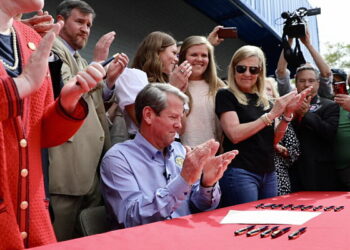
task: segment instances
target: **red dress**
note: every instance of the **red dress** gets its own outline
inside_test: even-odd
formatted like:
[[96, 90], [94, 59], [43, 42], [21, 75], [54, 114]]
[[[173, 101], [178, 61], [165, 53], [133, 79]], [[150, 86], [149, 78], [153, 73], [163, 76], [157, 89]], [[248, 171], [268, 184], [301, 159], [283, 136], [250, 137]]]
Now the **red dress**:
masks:
[[[24, 99], [20, 99], [15, 85], [11, 77], [7, 75], [4, 67], [0, 62], [0, 249], [20, 249], [24, 247], [32, 247], [55, 242], [56, 240], [48, 212], [48, 203], [45, 199], [41, 159], [41, 149], [58, 145], [64, 142], [74, 134], [82, 124], [88, 112], [86, 103], [81, 100], [75, 111], [69, 116], [63, 111], [58, 100], [54, 101], [51, 80], [48, 72], [40, 89]], [[15, 22], [14, 27], [16, 31], [22, 67], [23, 69], [28, 61], [30, 55], [38, 44], [40, 37], [34, 30], [19, 22]]]

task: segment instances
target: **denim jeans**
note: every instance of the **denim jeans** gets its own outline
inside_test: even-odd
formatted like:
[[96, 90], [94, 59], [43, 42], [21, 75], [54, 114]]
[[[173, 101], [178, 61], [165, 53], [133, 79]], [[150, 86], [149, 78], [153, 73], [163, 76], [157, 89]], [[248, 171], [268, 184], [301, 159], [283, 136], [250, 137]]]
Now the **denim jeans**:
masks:
[[222, 192], [221, 203], [221, 207], [224, 207], [244, 203], [272, 197], [277, 196], [277, 182], [276, 173], [272, 172], [263, 174], [257, 174], [243, 169], [237, 168], [228, 168], [225, 172], [223, 176], [220, 181], [220, 185]]

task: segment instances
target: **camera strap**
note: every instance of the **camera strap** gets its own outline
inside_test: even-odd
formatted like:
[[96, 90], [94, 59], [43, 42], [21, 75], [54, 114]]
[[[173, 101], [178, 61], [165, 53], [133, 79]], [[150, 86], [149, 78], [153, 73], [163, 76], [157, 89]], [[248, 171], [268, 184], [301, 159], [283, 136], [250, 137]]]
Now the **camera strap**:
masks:
[[300, 47], [300, 43], [298, 38], [295, 38], [296, 42], [295, 48], [293, 50], [291, 47], [289, 43], [288, 44], [287, 36], [284, 31], [282, 38], [282, 45], [284, 52], [284, 56], [289, 66], [293, 68], [296, 68], [303, 64], [307, 63], [306, 62]]

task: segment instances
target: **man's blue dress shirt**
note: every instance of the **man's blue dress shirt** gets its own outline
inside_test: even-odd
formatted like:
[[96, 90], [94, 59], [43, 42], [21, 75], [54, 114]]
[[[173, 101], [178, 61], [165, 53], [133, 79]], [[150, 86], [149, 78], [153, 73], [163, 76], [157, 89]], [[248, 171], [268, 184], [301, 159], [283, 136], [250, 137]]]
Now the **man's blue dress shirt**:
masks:
[[180, 174], [183, 162], [186, 154], [185, 149], [179, 142], [173, 142], [167, 149], [167, 154], [165, 155], [148, 142], [139, 132], [134, 139], [114, 145], [106, 154], [103, 159], [101, 165], [102, 192], [104, 197], [108, 215], [112, 222], [113, 228], [117, 228], [118, 223], [128, 227], [154, 222], [186, 215], [190, 214], [193, 209], [197, 211], [203, 211], [215, 209], [219, 203], [221, 194], [218, 182], [214, 187], [206, 188], [200, 186], [199, 182], [191, 186], [187, 184]]

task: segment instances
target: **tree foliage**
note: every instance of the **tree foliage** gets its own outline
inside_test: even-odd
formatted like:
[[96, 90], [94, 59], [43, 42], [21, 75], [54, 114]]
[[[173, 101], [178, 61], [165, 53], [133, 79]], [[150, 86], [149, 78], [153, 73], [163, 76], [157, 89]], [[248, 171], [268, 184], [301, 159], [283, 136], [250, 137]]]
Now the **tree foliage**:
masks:
[[323, 56], [326, 62], [333, 68], [337, 68], [350, 69], [350, 44], [340, 43], [342, 42], [334, 43], [328, 43], [330, 42], [326, 43], [326, 52]]

